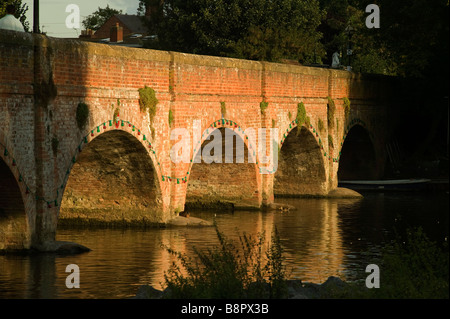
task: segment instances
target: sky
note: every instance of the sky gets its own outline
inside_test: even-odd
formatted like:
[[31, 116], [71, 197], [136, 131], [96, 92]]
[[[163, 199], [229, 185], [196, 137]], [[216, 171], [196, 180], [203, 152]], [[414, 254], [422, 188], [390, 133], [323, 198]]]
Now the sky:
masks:
[[[82, 24], [81, 23], [84, 18], [98, 9], [98, 7], [104, 8], [109, 4], [110, 7], [114, 9], [121, 10], [125, 14], [136, 14], [139, 3], [139, 0], [40, 0], [40, 21], [41, 31], [46, 32], [48, 36], [55, 37], [77, 38], [81, 33]], [[71, 4], [77, 5], [80, 11], [80, 29], [75, 29], [67, 28], [66, 23], [66, 19], [72, 12], [66, 12], [66, 7]], [[33, 25], [33, 0], [22, 0], [22, 3], [28, 5], [27, 18], [31, 30]]]

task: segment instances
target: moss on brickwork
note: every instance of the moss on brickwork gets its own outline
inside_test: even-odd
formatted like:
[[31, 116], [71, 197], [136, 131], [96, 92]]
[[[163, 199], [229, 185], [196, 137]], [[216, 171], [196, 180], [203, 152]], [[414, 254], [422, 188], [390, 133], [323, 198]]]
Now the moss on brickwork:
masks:
[[153, 123], [154, 116], [156, 115], [156, 107], [159, 102], [157, 98], [156, 99], [155, 91], [151, 88], [150, 88], [146, 86], [143, 88], [141, 88], [137, 91], [139, 91], [139, 100], [140, 110], [143, 112], [147, 112], [149, 115], [151, 123]]
[[305, 124], [308, 126], [310, 125], [310, 120], [309, 116], [306, 115], [306, 110], [303, 102], [299, 102], [297, 106], [297, 114], [296, 119], [297, 125], [299, 129], [297, 131], [297, 135], [301, 134], [300, 133], [300, 129], [304, 123]]
[[327, 112], [328, 126], [329, 128], [333, 128], [334, 127], [334, 123], [335, 111], [336, 110], [334, 101], [331, 97], [327, 97], [328, 101], [327, 108]]
[[328, 142], [329, 148], [334, 148], [333, 137], [330, 135], [328, 135]]
[[261, 114], [264, 115], [265, 115], [265, 112], [268, 107], [269, 103], [267, 102], [261, 102], [260, 105]]
[[48, 81], [42, 81], [35, 84], [35, 96], [38, 103], [41, 107], [47, 108], [49, 103], [57, 96], [57, 89], [54, 83], [53, 78], [53, 74], [50, 70], [48, 78]]
[[344, 97], [343, 100], [344, 113], [346, 118], [347, 118], [350, 112], [351, 104], [350, 100], [346, 97]]
[[168, 119], [169, 125], [169, 127], [173, 127], [172, 126], [174, 120], [174, 117], [172, 109], [169, 109]]
[[89, 108], [87, 104], [82, 102], [78, 104], [76, 114], [76, 120], [78, 128], [81, 130], [86, 126], [88, 118], [89, 118]]
[[323, 120], [319, 118], [318, 121], [318, 128], [320, 132], [323, 132], [324, 128], [324, 124]]
[[114, 111], [113, 116], [113, 122], [116, 123], [120, 113], [120, 109], [118, 108], [117, 107]]
[[225, 102], [220, 102], [221, 106], [221, 112], [222, 118], [225, 118], [227, 113], [226, 109], [226, 105]]

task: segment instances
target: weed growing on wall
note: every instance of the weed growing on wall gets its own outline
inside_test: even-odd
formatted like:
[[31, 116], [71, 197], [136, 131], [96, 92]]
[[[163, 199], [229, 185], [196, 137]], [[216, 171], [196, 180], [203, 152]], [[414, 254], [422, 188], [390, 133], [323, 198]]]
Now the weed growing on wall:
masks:
[[297, 130], [297, 136], [300, 134], [301, 128], [303, 124], [306, 124], [308, 127], [310, 124], [310, 119], [306, 114], [306, 110], [303, 102], [299, 102], [297, 106], [297, 113], [296, 120], [298, 129]]
[[150, 88], [146, 86], [143, 88], [141, 88], [137, 91], [139, 91], [139, 103], [141, 112], [145, 112], [148, 113], [150, 121], [150, 126], [152, 137], [153, 139], [155, 135], [155, 130], [153, 126], [154, 118], [156, 114], [156, 107], [159, 102], [157, 98], [156, 99], [155, 91], [151, 88]]
[[333, 128], [334, 127], [334, 123], [335, 111], [336, 109], [334, 100], [330, 97], [327, 97], [328, 101], [327, 108], [327, 114], [328, 126], [329, 128]]

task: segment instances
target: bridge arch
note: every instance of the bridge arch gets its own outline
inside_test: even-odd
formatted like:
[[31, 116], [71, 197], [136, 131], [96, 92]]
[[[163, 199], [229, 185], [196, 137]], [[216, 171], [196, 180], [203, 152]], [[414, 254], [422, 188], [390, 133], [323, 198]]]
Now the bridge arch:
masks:
[[324, 196], [327, 192], [327, 172], [323, 147], [318, 135], [305, 126], [298, 127], [293, 120], [289, 125], [289, 127], [282, 131], [283, 137], [279, 145], [280, 148], [278, 156], [278, 168], [274, 175], [273, 188], [274, 197], [292, 197], [315, 196]]
[[[188, 170], [185, 205], [187, 209], [194, 208], [209, 208], [226, 207], [230, 209], [241, 209], [260, 208], [262, 200], [261, 188], [256, 141], [257, 132], [255, 130], [255, 139], [249, 138], [248, 131], [232, 120], [226, 119], [221, 119], [215, 121], [204, 130], [201, 138], [194, 146], [192, 158]], [[221, 164], [214, 161], [210, 163], [204, 161], [202, 154], [209, 150], [211, 156], [216, 155], [208, 144], [214, 143], [214, 139], [221, 137]], [[233, 149], [225, 150], [226, 144], [232, 142]], [[243, 153], [239, 151], [241, 145]], [[232, 140], [226, 141], [231, 136]]]
[[[0, 156], [0, 250], [18, 250], [30, 248], [31, 231], [29, 221], [31, 212], [26, 210], [23, 193], [26, 191], [20, 181], [22, 177], [17, 169], [10, 166], [17, 166], [13, 156], [6, 147], [0, 147], [0, 150], [3, 156]], [[0, 146], [5, 145], [0, 142]]]
[[59, 220], [71, 221], [82, 218], [90, 222], [99, 220], [103, 223], [131, 223], [138, 222], [142, 224], [163, 222], [165, 220], [164, 211], [165, 205], [160, 182], [161, 171], [157, 169], [160, 165], [157, 159], [157, 155], [151, 147], [151, 143], [146, 144], [143, 136], [139, 131], [140, 139], [136, 136], [137, 130], [129, 128], [128, 125], [109, 129], [105, 125], [103, 131], [97, 130], [100, 134], [91, 133], [90, 138], [86, 137], [79, 147], [67, 170], [65, 181], [62, 187]]
[[356, 122], [348, 126], [346, 134], [341, 146], [339, 159], [338, 180], [369, 180], [377, 178], [377, 166], [375, 145], [372, 137], [364, 122], [356, 121]]

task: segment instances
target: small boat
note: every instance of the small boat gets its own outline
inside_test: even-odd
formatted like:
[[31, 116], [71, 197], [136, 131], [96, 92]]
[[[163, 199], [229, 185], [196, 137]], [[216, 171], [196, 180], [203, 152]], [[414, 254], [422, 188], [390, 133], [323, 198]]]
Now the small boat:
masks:
[[408, 179], [386, 180], [355, 180], [339, 181], [339, 187], [344, 187], [355, 190], [412, 190], [417, 190], [424, 189], [432, 180], [423, 178], [421, 179]]

